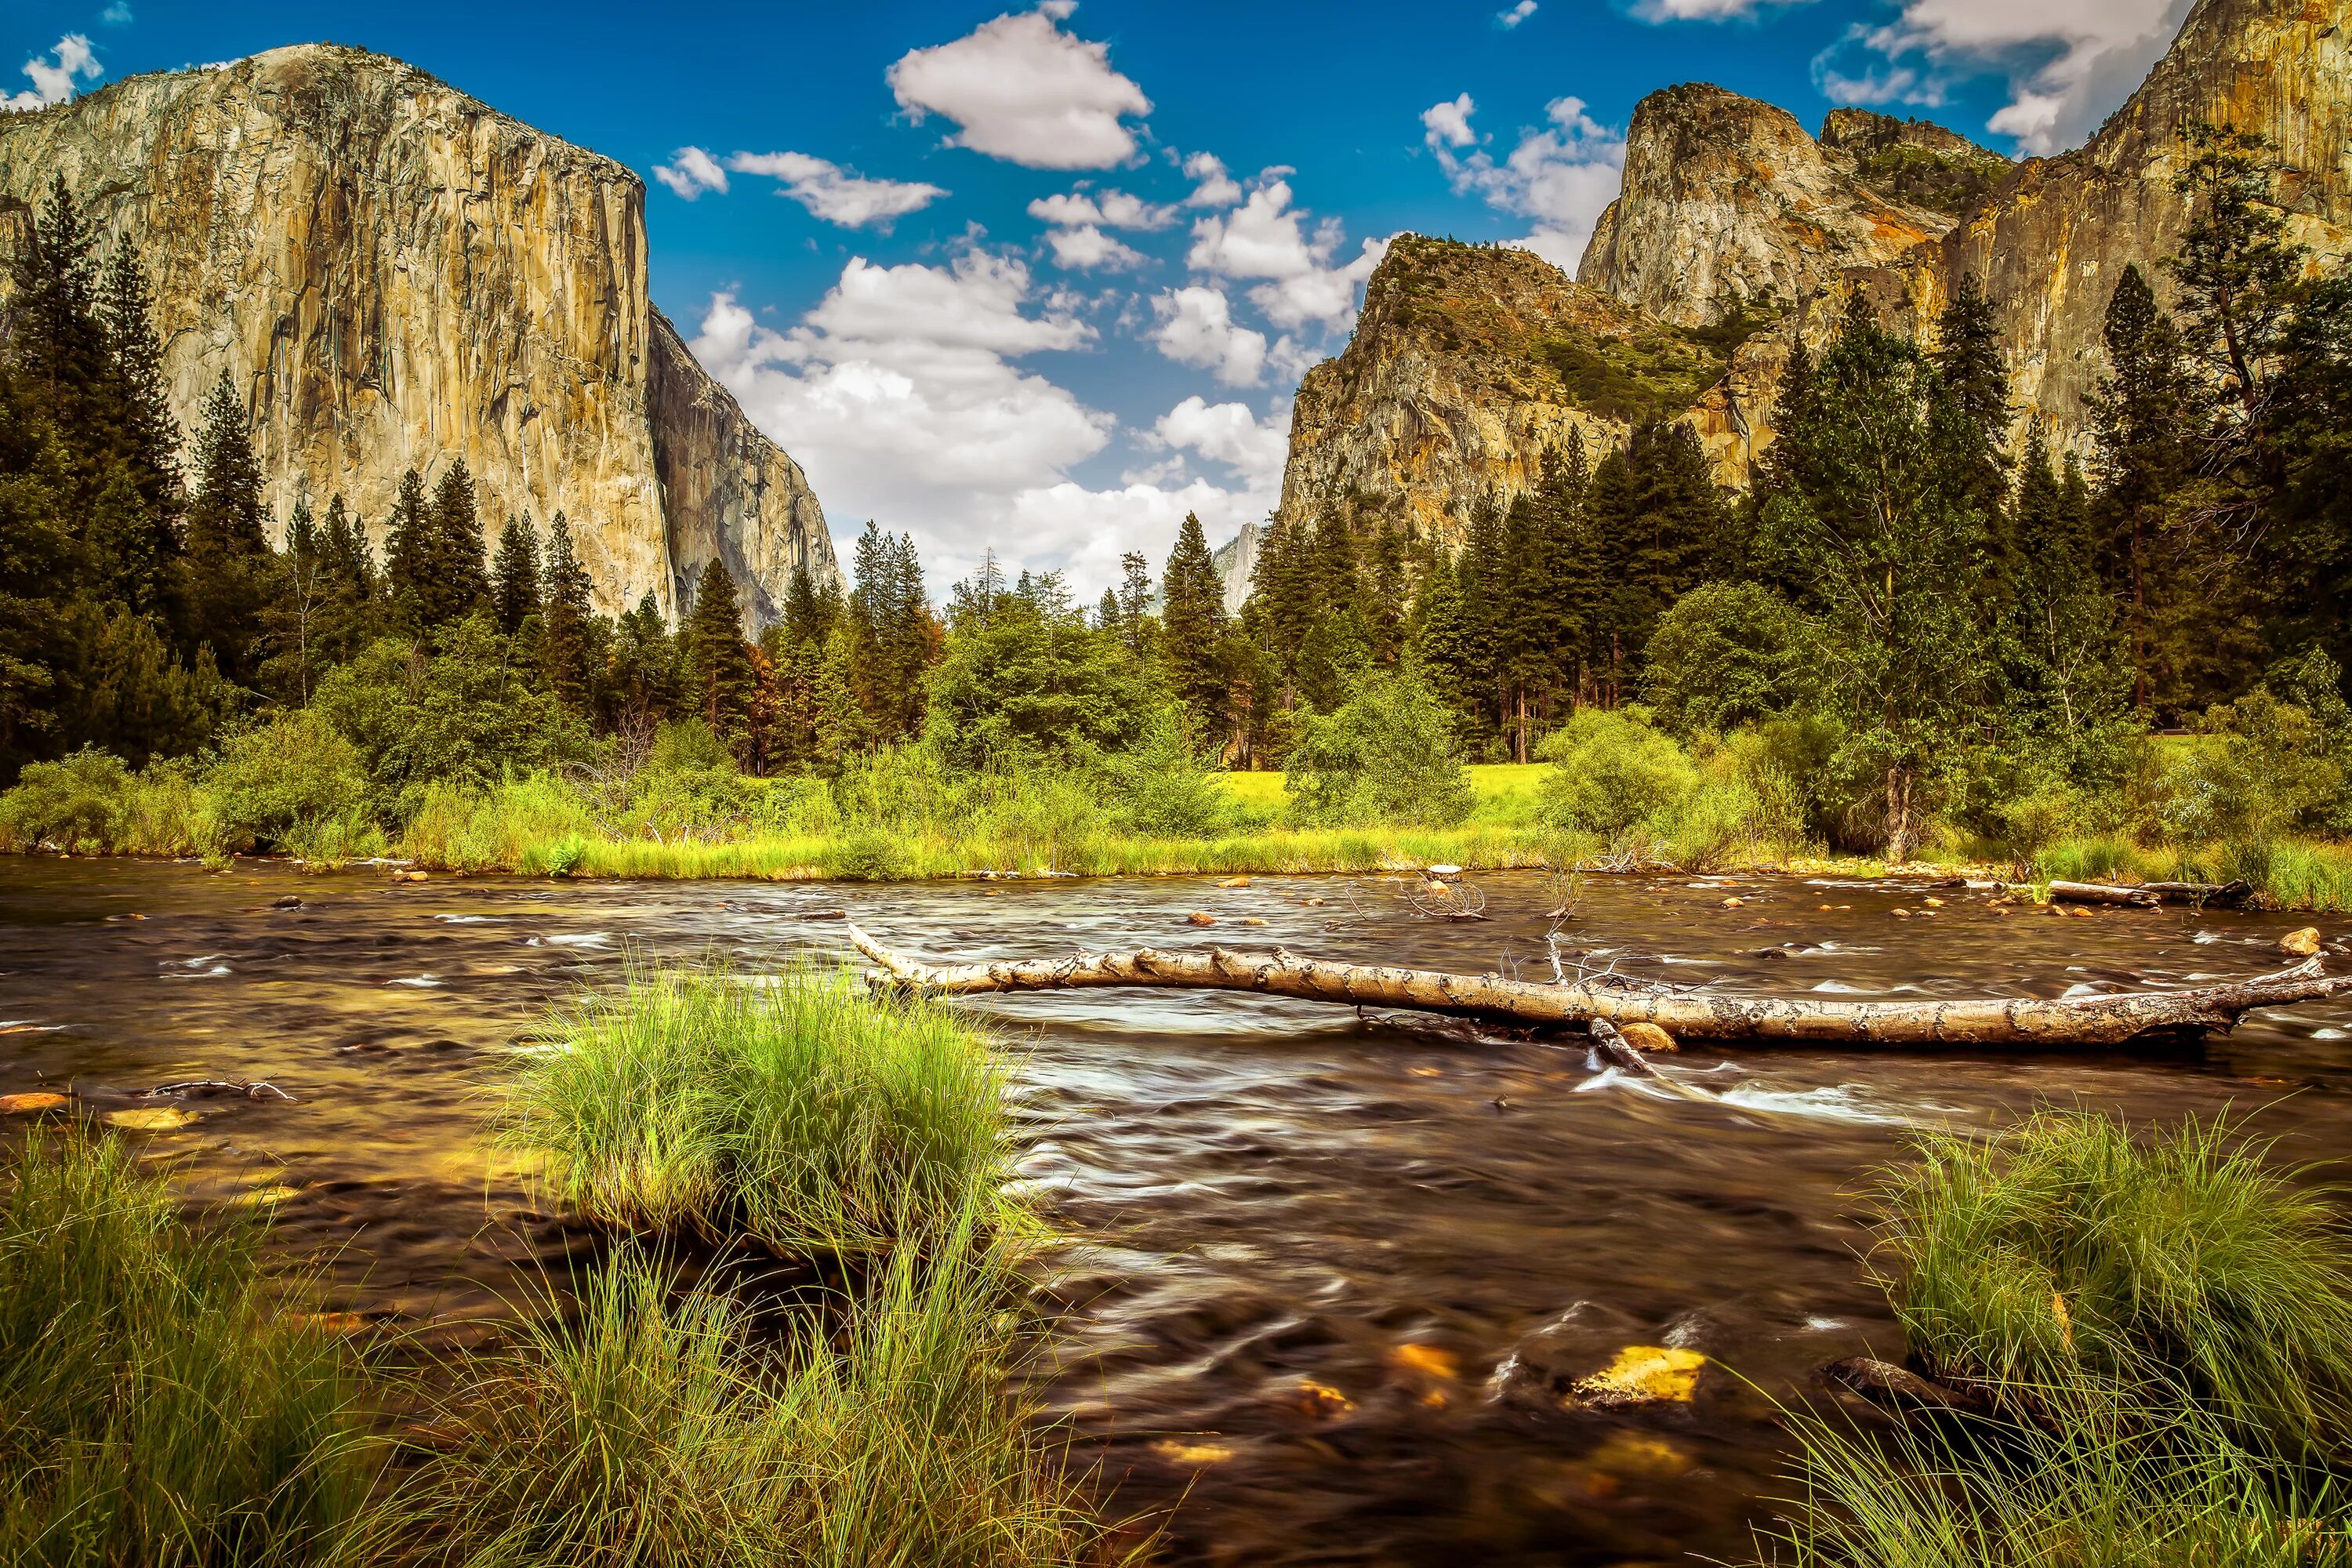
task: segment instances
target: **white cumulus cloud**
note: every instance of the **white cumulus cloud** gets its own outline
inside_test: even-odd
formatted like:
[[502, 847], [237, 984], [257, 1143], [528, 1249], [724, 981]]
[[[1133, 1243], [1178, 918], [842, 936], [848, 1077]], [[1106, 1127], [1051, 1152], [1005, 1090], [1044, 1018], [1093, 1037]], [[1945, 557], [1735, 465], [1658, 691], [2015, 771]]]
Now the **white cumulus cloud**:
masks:
[[1879, 25], [1856, 25], [1814, 61], [1814, 79], [1826, 95], [1851, 101], [1933, 106], [1944, 100], [1953, 79], [1990, 71], [2007, 78], [2011, 100], [1987, 122], [1987, 130], [2015, 138], [2022, 152], [2049, 154], [2077, 143], [2138, 84], [2178, 32], [2191, 0], [1905, 0], [1894, 19]]
[[1075, 226], [1089, 225], [1139, 230], [1159, 230], [1173, 223], [1177, 215], [1173, 206], [1156, 205], [1128, 193], [1117, 190], [1091, 193], [1082, 189], [1033, 200], [1026, 208], [1030, 216], [1056, 226]]
[[1218, 289], [1194, 286], [1162, 293], [1152, 303], [1160, 321], [1152, 337], [1162, 354], [1177, 363], [1209, 370], [1226, 385], [1254, 385], [1261, 382], [1270, 349], [1265, 334], [1234, 322], [1227, 296]]
[[1137, 136], [1124, 120], [1150, 113], [1151, 104], [1136, 83], [1110, 67], [1107, 45], [1077, 38], [1058, 25], [1076, 8], [1071, 0], [1047, 0], [1034, 11], [997, 16], [960, 39], [908, 52], [890, 67], [887, 78], [898, 102], [917, 121], [935, 112], [956, 124], [951, 144], [1030, 167], [1066, 169], [1110, 167], [1134, 154]]
[[1045, 237], [1056, 265], [1068, 270], [1126, 269], [1142, 267], [1147, 259], [1143, 255], [1090, 223], [1075, 227], [1052, 229]]
[[1297, 329], [1313, 321], [1328, 328], [1344, 328], [1354, 317], [1357, 291], [1386, 249], [1386, 240], [1364, 239], [1357, 256], [1341, 264], [1334, 261], [1343, 236], [1339, 219], [1326, 219], [1310, 233], [1305, 227], [1306, 213], [1291, 206], [1293, 193], [1286, 179], [1264, 178], [1237, 209], [1196, 219], [1186, 263], [1195, 270], [1239, 279], [1266, 279], [1250, 288], [1249, 297], [1276, 326]]
[[[1583, 101], [1570, 96], [1547, 104], [1547, 126], [1524, 130], [1512, 152], [1499, 163], [1483, 149], [1460, 157], [1439, 133], [1429, 116], [1456, 106], [1441, 104], [1423, 115], [1429, 142], [1454, 190], [1476, 195], [1496, 209], [1534, 220], [1532, 231], [1519, 242], [1563, 268], [1573, 271], [1598, 216], [1621, 188], [1625, 149], [1623, 134], [1591, 119]], [[1459, 100], [1463, 133], [1469, 138], [1467, 95]]]
[[1253, 428], [1243, 407], [1190, 399], [1135, 439], [1147, 448], [1191, 454], [1227, 472], [1189, 479], [1177, 468], [1126, 476], [1118, 485], [1093, 489], [1071, 472], [1116, 437], [1118, 421], [1015, 361], [1033, 353], [1084, 347], [1093, 334], [1063, 295], [1040, 292], [1018, 257], [969, 247], [948, 265], [885, 267], [854, 258], [819, 305], [791, 329], [771, 330], [731, 293], [714, 295], [692, 347], [761, 428], [798, 458], [845, 537], [869, 519], [914, 534], [935, 599], [992, 548], [1009, 566], [1064, 570], [1083, 599], [1118, 580], [1120, 553], [1139, 549], [1160, 562], [1188, 510], [1219, 538], [1264, 515], [1278, 499], [1280, 411]]
[[782, 182], [780, 194], [795, 201], [823, 220], [845, 226], [877, 226], [887, 229], [893, 219], [919, 210], [949, 193], [931, 184], [861, 177], [819, 157], [793, 152], [758, 153], [739, 151], [729, 158], [726, 168], [737, 173], [768, 176]]
[[1231, 177], [1222, 160], [1211, 153], [1199, 152], [1185, 157], [1181, 164], [1182, 173], [1196, 183], [1195, 188], [1186, 199], [1186, 206], [1225, 207], [1239, 203], [1244, 195], [1242, 186]]
[[656, 167], [653, 172], [656, 178], [684, 200], [694, 201], [706, 192], [724, 193], [730, 188], [726, 170], [705, 150], [696, 145], [677, 149], [667, 163]]
[[1538, 8], [1537, 0], [1517, 0], [1517, 4], [1505, 10], [1496, 14], [1496, 24], [1505, 30], [1513, 29], [1534, 15]]
[[0, 109], [17, 110], [38, 109], [71, 99], [78, 80], [96, 80], [103, 74], [89, 39], [82, 34], [67, 34], [52, 48], [47, 60], [37, 55], [22, 65], [22, 71], [34, 84], [28, 89], [0, 97]]
[[1469, 122], [1475, 107], [1471, 95], [1465, 91], [1454, 100], [1437, 103], [1423, 112], [1421, 121], [1424, 128], [1424, 140], [1431, 147], [1458, 149], [1472, 144], [1477, 138]]
[[1232, 402], [1212, 405], [1197, 395], [1189, 396], [1157, 421], [1152, 433], [1158, 442], [1171, 448], [1192, 451], [1202, 458], [1226, 466], [1252, 489], [1270, 495], [1266, 510], [1278, 497], [1280, 480], [1286, 459], [1288, 440], [1288, 406], [1286, 403], [1260, 423], [1244, 403]]

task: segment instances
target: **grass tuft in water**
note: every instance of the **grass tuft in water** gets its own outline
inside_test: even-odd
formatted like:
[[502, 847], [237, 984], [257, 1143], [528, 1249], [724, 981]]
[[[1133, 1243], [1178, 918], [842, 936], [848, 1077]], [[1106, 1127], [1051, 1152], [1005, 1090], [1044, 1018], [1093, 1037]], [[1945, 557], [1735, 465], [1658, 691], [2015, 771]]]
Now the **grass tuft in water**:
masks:
[[2352, 1413], [2352, 1258], [2336, 1211], [2325, 1196], [2267, 1163], [2268, 1145], [2243, 1141], [2219, 1120], [2141, 1133], [2106, 1116], [2048, 1110], [1998, 1140], [1942, 1133], [1922, 1142], [1918, 1163], [1893, 1176], [1886, 1187], [1885, 1253], [1900, 1267], [1885, 1284], [1914, 1355], [1934, 1374], [1981, 1384], [2027, 1405], [2053, 1392], [2105, 1385], [2150, 1408], [2196, 1407], [2242, 1442], [2291, 1460], [2342, 1442]]
[[447, 1425], [463, 1435], [404, 1499], [404, 1512], [469, 1568], [530, 1564], [537, 1568], [967, 1564], [973, 1568], [1045, 1568], [1112, 1561], [1116, 1532], [1101, 1524], [1030, 1406], [1006, 1389], [1006, 1376], [1028, 1347], [1008, 1301], [1003, 1260], [965, 1219], [939, 1235], [929, 1256], [898, 1251], [839, 1310], [798, 1316], [781, 1340], [761, 1336], [740, 1301], [705, 1287], [674, 1290], [668, 1269], [649, 1253], [625, 1246], [581, 1291], [576, 1315], [543, 1318], [511, 1353], [475, 1365], [452, 1402]]
[[2282, 1568], [2352, 1563], [2345, 1483], [2347, 1389], [2352, 1389], [2352, 1257], [2328, 1197], [2268, 1163], [2271, 1148], [2215, 1120], [2147, 1132], [2095, 1114], [2046, 1110], [2002, 1138], [1937, 1134], [1921, 1140], [1918, 1163], [1885, 1183], [1885, 1285], [1917, 1367], [1991, 1396], [1991, 1415], [1915, 1415], [1883, 1432], [1815, 1411], [1788, 1412], [1801, 1489], [1764, 1540], [1763, 1561], [1808, 1568]]
[[1000, 1196], [1006, 1159], [1001, 1076], [980, 1033], [933, 1002], [870, 996], [851, 972], [800, 967], [759, 986], [720, 971], [640, 971], [619, 994], [593, 997], [553, 1020], [545, 1046], [513, 1083], [499, 1121], [504, 1142], [537, 1163], [552, 1195], [593, 1221], [625, 1230], [723, 1241], [745, 1235], [777, 1253], [866, 1255], [935, 1234], [969, 1211], [997, 1226], [1020, 1218]]
[[363, 1509], [379, 1451], [365, 1440], [344, 1353], [335, 1341], [283, 1315], [257, 1266], [252, 1225], [187, 1225], [165, 1181], [141, 1172], [130, 1152], [110, 1138], [34, 1135], [16, 1153], [0, 1184], [0, 1562], [15, 1564], [306, 1564], [337, 1560]]

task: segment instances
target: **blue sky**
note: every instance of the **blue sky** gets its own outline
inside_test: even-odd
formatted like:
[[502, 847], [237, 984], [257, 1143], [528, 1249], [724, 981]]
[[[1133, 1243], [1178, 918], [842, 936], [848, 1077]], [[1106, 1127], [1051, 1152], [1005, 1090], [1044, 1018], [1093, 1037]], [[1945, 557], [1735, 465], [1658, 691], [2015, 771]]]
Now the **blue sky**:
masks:
[[839, 541], [872, 518], [917, 535], [938, 589], [990, 547], [1018, 564], [1063, 568], [1089, 594], [1113, 578], [1122, 549], [1161, 556], [1187, 509], [1220, 541], [1275, 504], [1292, 392], [1303, 369], [1343, 346], [1365, 277], [1387, 236], [1405, 229], [1527, 243], [1572, 272], [1592, 218], [1616, 188], [1623, 128], [1644, 92], [1704, 79], [1786, 107], [1811, 127], [1841, 101], [1930, 116], [2004, 151], [2053, 152], [2074, 144], [2126, 96], [2176, 29], [2187, 0], [1430, 0], [1421, 4], [1108, 0], [876, 5], [402, 4], [10, 0], [0, 15], [0, 92], [47, 100], [122, 76], [323, 38], [401, 56], [509, 114], [626, 163], [647, 176], [652, 294], [759, 423], [806, 466]]

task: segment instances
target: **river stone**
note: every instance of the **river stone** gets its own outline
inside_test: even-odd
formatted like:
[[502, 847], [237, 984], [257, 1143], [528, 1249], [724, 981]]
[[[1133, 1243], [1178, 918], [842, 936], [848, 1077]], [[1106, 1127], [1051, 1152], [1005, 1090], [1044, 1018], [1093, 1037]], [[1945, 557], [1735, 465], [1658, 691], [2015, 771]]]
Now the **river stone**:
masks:
[[1644, 1021], [1621, 1025], [1618, 1029], [1629, 1046], [1644, 1054], [1671, 1053], [1678, 1050], [1678, 1044], [1668, 1032], [1656, 1024]]
[[72, 1103], [68, 1096], [52, 1091], [31, 1091], [0, 1096], [0, 1114], [31, 1114], [66, 1109]]
[[2320, 934], [2315, 928], [2305, 927], [2283, 936], [2278, 944], [2282, 952], [2299, 957], [2308, 957], [2315, 955], [2319, 952], [2321, 944]]

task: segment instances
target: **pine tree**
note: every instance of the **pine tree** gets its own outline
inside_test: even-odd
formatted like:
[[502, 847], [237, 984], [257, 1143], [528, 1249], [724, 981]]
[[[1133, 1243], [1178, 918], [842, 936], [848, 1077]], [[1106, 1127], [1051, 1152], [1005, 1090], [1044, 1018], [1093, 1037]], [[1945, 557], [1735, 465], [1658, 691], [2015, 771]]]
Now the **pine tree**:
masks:
[[1932, 359], [1945, 396], [1944, 415], [1953, 425], [1944, 444], [1962, 469], [1960, 484], [1990, 517], [2006, 503], [2009, 487], [2007, 446], [2012, 416], [1994, 304], [1983, 292], [1974, 273], [1962, 275], [1937, 321], [1937, 347]]
[[430, 581], [438, 570], [431, 508], [418, 471], [412, 466], [402, 477], [389, 521], [385, 557], [388, 592], [401, 621], [413, 631], [429, 624], [428, 608], [435, 592]]
[[741, 615], [734, 582], [723, 563], [715, 557], [701, 571], [680, 638], [689, 706], [730, 748], [741, 748], [748, 742], [754, 674], [742, 637]]
[[2100, 510], [2105, 521], [2105, 574], [2123, 603], [2135, 705], [2144, 710], [2178, 693], [2178, 665], [2164, 629], [2177, 618], [2169, 601], [2177, 544], [2172, 539], [2174, 506], [2189, 479], [2197, 453], [2196, 410], [2179, 334], [2137, 267], [2126, 265], [2109, 302], [2102, 330], [2110, 368], [2088, 403], [2101, 486]]
[[1774, 558], [1812, 563], [1803, 597], [1821, 616], [1834, 650], [1829, 695], [1844, 724], [1843, 764], [1879, 780], [1888, 860], [1901, 862], [1917, 843], [1937, 780], [1988, 718], [1992, 647], [1969, 595], [1955, 593], [1984, 549], [1985, 518], [1969, 495], [1937, 416], [1941, 380], [1913, 342], [1880, 330], [1864, 308], [1855, 308], [1815, 374], [1805, 419], [1778, 437], [1791, 446], [1792, 489], [1771, 498], [1763, 514]]
[[490, 595], [486, 565], [486, 538], [478, 512], [474, 487], [467, 465], [460, 458], [453, 462], [435, 489], [430, 509], [430, 531], [436, 581], [422, 586], [421, 601], [425, 607], [425, 625], [436, 626], [456, 622], [487, 605]]
[[59, 716], [72, 650], [67, 634], [69, 595], [79, 555], [65, 520], [70, 485], [64, 453], [26, 379], [0, 369], [0, 778], [12, 779], [20, 764], [66, 748]]
[[2179, 288], [2185, 348], [2203, 365], [2221, 400], [2234, 406], [2240, 428], [2249, 433], [2262, 417], [2269, 390], [2269, 376], [2294, 305], [2305, 252], [2284, 240], [2285, 216], [2274, 203], [2272, 187], [2277, 167], [2266, 137], [2231, 127], [2195, 121], [2183, 128], [2174, 189], [2190, 200], [2192, 216], [2179, 254], [2164, 261]]
[[[574, 553], [570, 525], [560, 510], [551, 524], [545, 558], [544, 598], [540, 634], [540, 664], [550, 689], [568, 710], [579, 714], [590, 711], [597, 695], [591, 628], [593, 616], [590, 578]], [[653, 621], [659, 626], [658, 611], [652, 611]], [[651, 610], [650, 595], [645, 607]]]
[[915, 733], [921, 726], [925, 705], [923, 677], [932, 656], [934, 630], [911, 536], [888, 536], [869, 521], [856, 548], [856, 585], [848, 601], [856, 658], [854, 684], [877, 738], [893, 741]]
[[11, 338], [31, 405], [55, 425], [77, 473], [77, 488], [88, 489], [87, 473], [109, 450], [100, 417], [107, 367], [104, 323], [100, 321], [94, 237], [60, 174], [53, 176], [47, 201], [12, 266]]
[[1198, 734], [1204, 739], [1222, 737], [1230, 731], [1229, 691], [1223, 650], [1228, 621], [1222, 584], [1197, 515], [1186, 514], [1162, 574], [1160, 654], [1168, 686], [1191, 714]]
[[1127, 552], [1121, 555], [1122, 579], [1117, 595], [1119, 626], [1129, 652], [1139, 658], [1150, 660], [1156, 653], [1157, 626], [1150, 612], [1151, 591], [1148, 555], [1140, 552]]
[[110, 257], [100, 288], [100, 316], [110, 374], [114, 456], [125, 464], [152, 520], [156, 538], [146, 549], [152, 553], [176, 554], [177, 540], [174, 525], [183, 501], [178, 460], [182, 432], [171, 410], [163, 363], [163, 347], [152, 323], [152, 301], [145, 277], [131, 247], [124, 243]]
[[492, 604], [499, 625], [509, 637], [520, 633], [526, 621], [540, 613], [541, 596], [540, 554], [536, 532], [527, 513], [510, 516], [500, 532], [493, 574]]
[[210, 647], [224, 676], [238, 685], [250, 685], [258, 669], [258, 615], [268, 599], [269, 557], [260, 471], [252, 448], [246, 408], [225, 373], [205, 405], [195, 453], [195, 481], [186, 517], [187, 594], [193, 642]]

